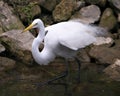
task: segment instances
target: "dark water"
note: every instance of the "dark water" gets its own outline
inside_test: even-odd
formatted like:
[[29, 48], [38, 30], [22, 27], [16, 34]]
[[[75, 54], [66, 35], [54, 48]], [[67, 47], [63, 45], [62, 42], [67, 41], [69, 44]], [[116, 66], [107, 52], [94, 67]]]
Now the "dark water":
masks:
[[[36, 89], [32, 88], [34, 89], [29, 89], [29, 85], [21, 84], [22, 83], [11, 84], [5, 85], [0, 88], [0, 96], [70, 96], [71, 93], [71, 96], [120, 96], [120, 84], [118, 83], [113, 82], [111, 83], [88, 83], [84, 82], [84, 83], [77, 85], [67, 94], [66, 94], [63, 86], [55, 85], [54, 86], [52, 85], [45, 86], [42, 88]], [[27, 86], [27, 88], [23, 88], [26, 86]]]
[[[27, 67], [19, 65], [18, 68], [15, 69], [5, 73], [4, 75], [0, 75], [2, 78], [1, 80], [0, 78], [0, 96], [120, 96], [120, 82], [111, 81], [107, 80], [104, 79], [103, 75], [92, 66], [92, 69], [87, 69], [81, 70], [81, 82], [79, 83], [77, 83], [77, 70], [74, 70], [70, 69], [70, 73], [67, 77], [57, 81], [55, 81], [55, 83], [59, 83], [61, 84], [51, 85], [45, 85], [41, 87], [39, 86], [38, 85], [47, 80], [54, 77], [55, 76], [51, 76], [47, 75], [47, 73], [43, 71], [41, 71], [41, 68], [37, 66], [35, 67]], [[60, 65], [58, 69], [55, 67], [48, 66], [50, 67], [45, 67], [45, 69], [49, 71], [49, 69], [56, 74], [59, 74], [55, 71], [59, 71], [64, 69]], [[60, 83], [65, 83], [63, 84]]]

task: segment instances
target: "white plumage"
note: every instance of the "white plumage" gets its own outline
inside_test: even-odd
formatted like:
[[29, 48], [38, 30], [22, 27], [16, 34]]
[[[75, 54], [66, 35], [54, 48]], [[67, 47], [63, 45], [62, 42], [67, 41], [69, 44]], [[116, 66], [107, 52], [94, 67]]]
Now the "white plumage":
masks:
[[[75, 56], [78, 50], [87, 46], [95, 42], [96, 42], [96, 37], [104, 35], [103, 29], [101, 28], [89, 25], [80, 23], [80, 22], [69, 21], [67, 22], [63, 22], [52, 25], [45, 28], [43, 23], [42, 20], [38, 19], [35, 19], [30, 26], [27, 27], [24, 31], [30, 30], [32, 28], [37, 28], [39, 30], [38, 35], [34, 40], [32, 46], [32, 54], [36, 62], [41, 65], [44, 64], [44, 65], [50, 63], [48, 62], [53, 61], [56, 56], [60, 56], [66, 58], [71, 58]], [[44, 39], [44, 47], [42, 51], [40, 53], [39, 49], [39, 46], [42, 42]], [[48, 32], [45, 36], [45, 31], [49, 31]]]

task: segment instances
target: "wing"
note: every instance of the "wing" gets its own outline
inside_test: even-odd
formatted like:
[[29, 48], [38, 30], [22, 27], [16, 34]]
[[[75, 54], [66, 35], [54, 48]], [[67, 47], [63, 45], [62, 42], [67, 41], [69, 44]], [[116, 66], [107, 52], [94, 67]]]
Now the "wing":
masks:
[[94, 41], [95, 43], [96, 38], [93, 36], [87, 33], [82, 32], [84, 33], [80, 32], [75, 32], [72, 31], [68, 33], [67, 31], [68, 34], [61, 36], [63, 35], [59, 36], [59, 40], [60, 44], [61, 44], [73, 50], [77, 50], [81, 48], [83, 48], [93, 43]]
[[54, 36], [52, 35], [57, 36], [57, 39], [60, 44], [69, 48], [73, 50], [78, 50], [79, 48], [83, 48], [89, 45], [95, 41], [96, 40], [94, 35], [90, 33], [92, 32], [91, 31], [89, 27], [89, 26], [76, 22], [65, 22], [61, 23], [54, 25], [51, 26], [46, 28], [47, 31], [48, 29], [48, 33], [52, 34], [51, 35], [50, 37]]

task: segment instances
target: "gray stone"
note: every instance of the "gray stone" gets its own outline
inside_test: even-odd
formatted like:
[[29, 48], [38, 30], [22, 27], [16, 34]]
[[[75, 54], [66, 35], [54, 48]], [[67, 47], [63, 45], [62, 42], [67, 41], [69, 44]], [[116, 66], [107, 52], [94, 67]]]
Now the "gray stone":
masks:
[[4, 51], [5, 51], [5, 47], [1, 44], [0, 45], [0, 53]]
[[94, 23], [99, 20], [101, 12], [98, 6], [94, 5], [89, 5], [91, 6], [84, 7], [72, 16], [70, 20], [76, 20], [84, 23], [91, 24], [89, 23]]
[[89, 54], [91, 57], [96, 59], [96, 61], [97, 61], [101, 64], [108, 64], [106, 65], [110, 64], [113, 64], [115, 59], [118, 58], [120, 58], [120, 51], [117, 49], [108, 47], [104, 45], [99, 45], [101, 46], [93, 46], [90, 51]]
[[4, 33], [3, 32], [2, 25], [0, 21], [0, 34]]
[[12, 30], [7, 32], [6, 32], [1, 35], [0, 36], [0, 41], [4, 46], [6, 49], [10, 54], [11, 55], [15, 56], [15, 59], [18, 60], [19, 60], [24, 63], [30, 65], [33, 61], [32, 55], [31, 53], [31, 49], [32, 43], [34, 38], [33, 35], [28, 32], [24, 33], [20, 33], [23, 31], [21, 30]]
[[115, 81], [120, 81], [120, 59], [116, 59], [113, 64], [104, 69], [105, 76], [106, 74], [108, 78]]
[[120, 0], [108, 0], [111, 4], [112, 5], [116, 8], [119, 9], [120, 12]]
[[99, 45], [108, 44], [110, 47], [114, 42], [114, 40], [112, 38], [108, 37], [107, 38], [103, 37], [98, 37], [96, 42], [92, 43], [95, 45]]
[[90, 58], [86, 50], [85, 49], [81, 49], [78, 53], [77, 56], [78, 56], [80, 61], [85, 63], [89, 63], [90, 62]]
[[23, 29], [24, 27], [22, 23], [18, 18], [18, 17], [13, 14], [13, 9], [5, 3], [2, 1], [0, 1], [0, 22], [2, 29], [4, 32], [9, 30], [16, 29]]
[[85, 1], [84, 1], [80, 0], [82, 1], [77, 1], [76, 3], [75, 10], [78, 10], [85, 6]]

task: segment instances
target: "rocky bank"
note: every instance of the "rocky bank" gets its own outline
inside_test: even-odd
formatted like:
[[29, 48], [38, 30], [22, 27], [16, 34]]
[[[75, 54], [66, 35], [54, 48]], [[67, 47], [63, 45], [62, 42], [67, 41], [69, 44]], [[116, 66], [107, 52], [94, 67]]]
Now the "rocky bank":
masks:
[[[47, 27], [48, 25], [63, 21], [74, 20], [84, 23], [90, 24], [94, 24], [98, 26], [100, 26], [108, 30], [108, 31], [111, 35], [110, 38], [102, 38], [98, 43], [83, 49], [79, 52], [78, 56], [82, 62], [82, 70], [92, 65], [97, 66], [98, 70], [99, 65], [104, 66], [101, 70], [106, 77], [104, 77], [110, 80], [119, 81], [120, 81], [120, 0], [17, 0], [1, 0], [0, 3], [0, 72], [4, 74], [4, 72], [13, 70], [13, 69], [17, 68], [17, 62], [19, 62], [22, 64], [27, 64], [24, 67], [34, 66], [34, 61], [31, 54], [31, 45], [34, 38], [35, 34], [31, 34], [30, 32], [22, 34], [21, 33], [24, 28], [34, 19], [37, 18], [41, 18], [44, 22]], [[57, 58], [52, 64], [54, 66], [59, 63], [62, 63], [61, 59]], [[71, 60], [72, 64], [74, 61]]]

